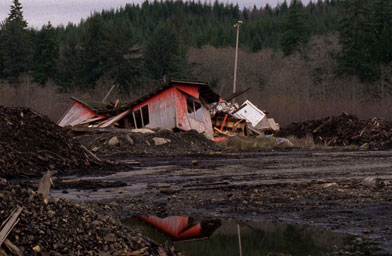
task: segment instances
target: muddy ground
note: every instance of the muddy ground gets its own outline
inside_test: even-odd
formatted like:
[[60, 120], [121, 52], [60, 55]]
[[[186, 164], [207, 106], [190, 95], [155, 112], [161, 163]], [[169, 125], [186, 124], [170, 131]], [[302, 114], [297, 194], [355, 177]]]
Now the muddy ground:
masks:
[[[125, 166], [121, 172], [102, 177], [85, 177], [81, 179], [98, 179], [108, 182], [118, 181], [125, 182], [127, 186], [89, 190], [78, 188], [63, 188], [52, 191], [51, 195], [86, 201], [97, 201], [108, 211], [124, 217], [143, 214], [163, 216], [170, 215], [185, 215], [203, 217], [224, 217], [256, 221], [277, 221], [287, 223], [302, 223], [326, 227], [334, 231], [353, 234], [377, 243], [388, 254], [392, 254], [392, 179], [392, 151], [305, 151], [294, 150], [290, 151], [249, 153], [221, 153], [189, 156], [171, 156], [159, 157], [135, 156], [125, 159], [115, 159], [119, 161], [140, 161], [140, 165]], [[373, 182], [362, 183], [365, 177], [374, 177], [378, 179]]]

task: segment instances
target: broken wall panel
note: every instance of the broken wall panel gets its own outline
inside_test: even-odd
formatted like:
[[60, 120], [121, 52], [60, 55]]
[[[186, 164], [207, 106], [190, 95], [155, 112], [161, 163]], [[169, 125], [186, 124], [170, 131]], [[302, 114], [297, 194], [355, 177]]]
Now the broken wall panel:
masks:
[[58, 122], [58, 125], [62, 127], [69, 126], [74, 126], [82, 123], [89, 119], [96, 118], [94, 117], [99, 117], [99, 119], [102, 119], [106, 117], [102, 115], [98, 115], [94, 112], [88, 108], [77, 102], [74, 102], [72, 106]]
[[[185, 93], [181, 90], [176, 89], [176, 120], [177, 124], [176, 126], [180, 129], [187, 131], [192, 129], [197, 131], [201, 133], [205, 132], [213, 136], [213, 131], [210, 113], [201, 103], [197, 98], [192, 97]], [[193, 109], [194, 110], [188, 110]]]

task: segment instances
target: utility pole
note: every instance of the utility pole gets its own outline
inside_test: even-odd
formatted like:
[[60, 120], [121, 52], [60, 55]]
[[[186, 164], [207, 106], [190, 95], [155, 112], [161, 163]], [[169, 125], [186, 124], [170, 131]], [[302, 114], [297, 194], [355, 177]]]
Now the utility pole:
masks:
[[[243, 22], [240, 20], [235, 23], [237, 24], [234, 24], [234, 27], [237, 28], [236, 45], [235, 56], [234, 73], [233, 91], [234, 94], [236, 92], [236, 88], [237, 72], [238, 53], [239, 39], [239, 33], [240, 27]], [[232, 101], [233, 105], [234, 103], [234, 98]]]

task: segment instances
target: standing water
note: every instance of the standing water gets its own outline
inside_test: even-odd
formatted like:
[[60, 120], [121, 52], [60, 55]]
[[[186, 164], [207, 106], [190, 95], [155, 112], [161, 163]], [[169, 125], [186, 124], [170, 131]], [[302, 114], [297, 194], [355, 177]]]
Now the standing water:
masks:
[[202, 256], [215, 255], [236, 256], [240, 255], [249, 256], [255, 255], [260, 256], [266, 255], [270, 256], [307, 255], [363, 255], [376, 254], [366, 247], [361, 238], [339, 233], [335, 233], [322, 228], [313, 227], [297, 224], [267, 223], [256, 222], [213, 219], [199, 221], [189, 217], [179, 216], [160, 218], [153, 216], [140, 216], [132, 218], [125, 219], [124, 223], [132, 227], [140, 230], [152, 239], [162, 244], [173, 244], [176, 250], [180, 251], [189, 256]]

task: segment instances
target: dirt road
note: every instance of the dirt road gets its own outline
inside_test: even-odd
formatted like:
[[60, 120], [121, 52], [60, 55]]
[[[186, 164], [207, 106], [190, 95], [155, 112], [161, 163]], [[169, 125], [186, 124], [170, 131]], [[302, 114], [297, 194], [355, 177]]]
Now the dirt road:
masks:
[[[219, 155], [177, 156], [151, 158], [143, 156], [126, 159], [140, 161], [140, 166], [127, 168], [115, 174], [98, 178], [107, 181], [121, 181], [128, 184], [124, 187], [99, 189], [95, 191], [70, 189], [54, 191], [55, 196], [84, 200], [99, 200], [108, 204], [106, 208], [124, 216], [144, 214], [153, 215], [177, 215], [227, 217], [245, 220], [290, 222], [303, 223], [327, 227], [331, 230], [363, 236], [380, 244], [387, 252], [392, 253], [392, 182], [392, 151], [288, 151], [286, 152], [239, 153]], [[378, 178], [372, 186], [372, 181], [367, 185], [362, 184], [365, 177]]]

